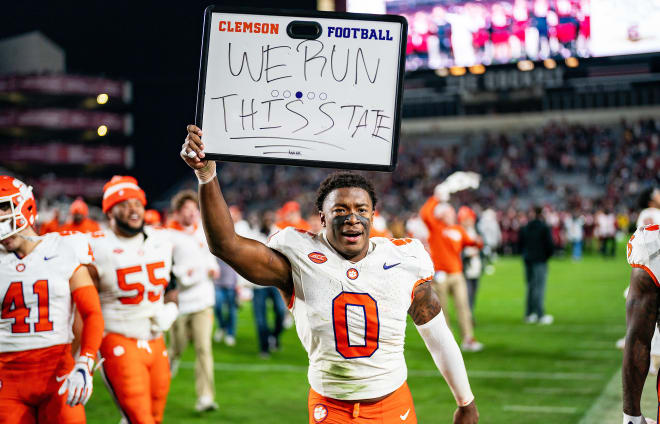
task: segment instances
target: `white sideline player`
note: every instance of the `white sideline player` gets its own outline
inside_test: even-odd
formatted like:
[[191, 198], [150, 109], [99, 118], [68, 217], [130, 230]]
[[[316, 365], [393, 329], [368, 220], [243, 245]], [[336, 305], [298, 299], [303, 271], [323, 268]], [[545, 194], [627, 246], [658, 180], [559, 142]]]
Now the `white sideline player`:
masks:
[[[88, 244], [79, 237], [64, 237], [54, 233], [39, 238], [32, 225], [36, 222], [37, 212], [36, 203], [31, 188], [13, 177], [0, 176], [0, 323], [0, 423], [63, 423], [82, 424], [86, 422], [83, 406], [92, 394], [92, 373], [94, 361], [103, 333], [103, 320], [98, 296], [87, 269], [81, 265], [92, 261]], [[74, 304], [82, 318], [82, 332], [80, 353], [74, 362], [71, 349]]]
[[[628, 263], [633, 267], [630, 279], [630, 288], [628, 292], [626, 305], [627, 327], [622, 371], [623, 389], [623, 423], [627, 424], [654, 423], [656, 422], [645, 418], [641, 415], [640, 400], [650, 363], [651, 340], [660, 315], [658, 311], [660, 290], [660, 283], [658, 279], [660, 275], [660, 224], [639, 227], [628, 243], [627, 250]], [[660, 384], [657, 388], [660, 397]]]
[[299, 337], [309, 356], [308, 379], [311, 385], [308, 404], [309, 422], [330, 424], [400, 422], [417, 423], [411, 395], [406, 383], [407, 373], [403, 354], [406, 318], [410, 314], [440, 371], [450, 386], [458, 405], [453, 423], [473, 424], [478, 422], [478, 414], [460, 351], [441, 313], [439, 302], [429, 283], [433, 275], [431, 259], [419, 241], [410, 239], [369, 238], [376, 198], [372, 185], [360, 175], [349, 173], [332, 174], [319, 186], [317, 205], [324, 231], [317, 235], [288, 228], [274, 235], [267, 245], [237, 235], [216, 177], [215, 162], [204, 160], [201, 130], [191, 124], [180, 155], [195, 171], [199, 180], [199, 197], [204, 227], [210, 249], [249, 281], [262, 285], [278, 287], [293, 313]]
[[180, 280], [192, 275], [197, 262], [185, 252], [196, 252], [189, 238], [175, 231], [144, 226], [144, 209], [146, 197], [134, 178], [126, 176], [114, 176], [104, 187], [102, 210], [108, 216], [110, 231], [93, 233], [90, 242], [95, 258], [92, 275], [96, 280], [106, 327], [100, 351], [105, 361], [102, 367], [103, 377], [123, 416], [131, 423], [161, 423], [170, 383], [170, 367], [163, 334], [177, 318], [178, 310], [173, 298], [166, 298], [172, 293], [164, 294], [172, 273]]

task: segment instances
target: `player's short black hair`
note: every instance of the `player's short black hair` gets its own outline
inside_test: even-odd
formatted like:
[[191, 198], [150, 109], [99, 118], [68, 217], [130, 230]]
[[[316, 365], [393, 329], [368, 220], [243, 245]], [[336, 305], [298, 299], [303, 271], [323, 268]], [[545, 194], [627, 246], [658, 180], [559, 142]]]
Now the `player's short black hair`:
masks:
[[321, 212], [323, 208], [323, 202], [330, 192], [336, 189], [343, 188], [350, 188], [355, 187], [363, 189], [368, 193], [371, 199], [373, 208], [375, 210], [377, 199], [373, 184], [366, 178], [362, 175], [350, 172], [335, 172], [327, 177], [320, 185], [317, 191], [316, 207]]
[[647, 188], [641, 191], [641, 192], [638, 199], [638, 207], [640, 210], [645, 209], [649, 207], [649, 203], [651, 200], [655, 187], [651, 186]]

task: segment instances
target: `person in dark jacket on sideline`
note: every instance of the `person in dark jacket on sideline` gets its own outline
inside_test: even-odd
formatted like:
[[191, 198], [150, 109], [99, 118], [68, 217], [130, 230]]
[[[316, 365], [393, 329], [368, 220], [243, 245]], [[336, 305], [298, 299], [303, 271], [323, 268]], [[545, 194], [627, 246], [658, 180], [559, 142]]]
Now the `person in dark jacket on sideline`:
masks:
[[519, 238], [520, 250], [524, 261], [527, 289], [526, 316], [525, 321], [529, 323], [552, 324], [554, 316], [545, 314], [544, 307], [547, 273], [547, 261], [553, 255], [554, 246], [550, 229], [543, 219], [542, 208], [537, 206], [533, 209], [530, 221], [520, 231]]

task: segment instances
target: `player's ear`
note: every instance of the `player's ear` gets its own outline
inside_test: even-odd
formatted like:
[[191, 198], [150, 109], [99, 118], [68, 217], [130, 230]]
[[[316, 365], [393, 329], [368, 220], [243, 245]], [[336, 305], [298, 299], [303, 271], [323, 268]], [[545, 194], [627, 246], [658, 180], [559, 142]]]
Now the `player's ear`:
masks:
[[321, 211], [319, 211], [319, 214], [321, 222], [322, 227], [324, 228], [326, 227], [326, 223], [325, 214]]

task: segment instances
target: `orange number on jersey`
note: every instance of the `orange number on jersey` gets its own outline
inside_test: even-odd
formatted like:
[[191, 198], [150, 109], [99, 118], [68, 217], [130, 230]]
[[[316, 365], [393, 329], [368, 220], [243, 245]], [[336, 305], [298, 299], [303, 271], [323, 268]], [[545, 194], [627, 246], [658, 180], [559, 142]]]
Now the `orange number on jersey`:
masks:
[[[142, 266], [140, 265], [124, 268], [117, 270], [117, 279], [119, 288], [125, 291], [132, 290], [136, 290], [139, 292], [134, 296], [119, 297], [119, 299], [122, 304], [139, 304], [144, 298], [145, 288], [143, 284], [138, 282], [132, 283], [126, 283], [126, 275], [139, 272], [142, 272]], [[147, 274], [150, 283], [155, 286], [163, 286], [163, 290], [158, 290], [154, 292], [150, 291], [147, 294], [149, 301], [154, 302], [159, 300], [163, 291], [168, 284], [168, 281], [164, 278], [157, 278], [155, 275], [155, 269], [166, 267], [163, 261], [146, 265]]]
[[[0, 314], [0, 318], [5, 319], [14, 319], [14, 323], [11, 326], [12, 333], [30, 333], [30, 326], [26, 321], [30, 314], [29, 310], [25, 304], [22, 282], [12, 282], [9, 287], [2, 303], [2, 309]], [[33, 284], [33, 292], [37, 295], [38, 301], [38, 320], [34, 325], [34, 332], [43, 332], [53, 330], [53, 322], [49, 320], [49, 292], [47, 280], [39, 280]]]
[[397, 246], [402, 246], [410, 243], [414, 240], [410, 238], [390, 238], [389, 240], [394, 244]]
[[[378, 309], [376, 302], [370, 295], [363, 293], [343, 292], [333, 299], [333, 327], [335, 335], [335, 343], [337, 352], [347, 359], [365, 357], [370, 357], [378, 349], [379, 327]], [[348, 305], [362, 308], [364, 314], [365, 332], [363, 345], [352, 345], [349, 340], [348, 321]]]
[[162, 290], [158, 290], [155, 292], [148, 291], [148, 297], [150, 301], [155, 302], [160, 299], [162, 293], [168, 285], [168, 281], [163, 278], [156, 278], [155, 273], [156, 269], [165, 267], [165, 263], [161, 261], [156, 263], [148, 264], [146, 266], [149, 281], [152, 285], [157, 286], [163, 286]]
[[119, 297], [120, 302], [123, 304], [139, 304], [143, 300], [144, 294], [144, 288], [143, 284], [139, 283], [126, 283], [126, 275], [143, 271], [142, 270], [142, 267], [139, 265], [125, 268], [117, 269], [117, 277], [118, 285], [120, 289], [126, 291], [133, 290], [137, 290], [137, 295], [131, 296]]

